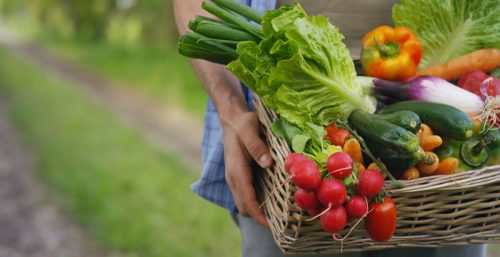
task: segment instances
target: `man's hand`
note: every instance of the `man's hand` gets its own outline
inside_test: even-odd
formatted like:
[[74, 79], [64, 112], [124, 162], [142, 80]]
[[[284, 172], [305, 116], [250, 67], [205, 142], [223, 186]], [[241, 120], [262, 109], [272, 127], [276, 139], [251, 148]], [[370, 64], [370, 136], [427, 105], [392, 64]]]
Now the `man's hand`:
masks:
[[244, 112], [224, 125], [224, 148], [226, 175], [226, 180], [232, 192], [235, 203], [241, 215], [252, 217], [257, 223], [268, 226], [263, 212], [257, 199], [253, 185], [252, 160], [254, 160], [263, 168], [267, 168], [273, 164], [267, 147], [261, 139], [259, 135], [259, 121], [255, 112]]
[[[231, 190], [237, 207], [240, 213], [245, 216], [251, 216], [258, 224], [267, 225], [263, 211], [260, 209], [253, 186], [252, 160], [256, 161], [261, 167], [266, 168], [270, 166], [272, 162], [268, 149], [259, 136], [259, 121], [256, 114], [248, 111], [244, 95], [239, 81], [221, 65], [207, 62], [202, 60], [191, 60], [194, 69], [215, 105], [224, 130], [224, 144], [226, 175], [227, 182]], [[174, 10], [177, 26], [180, 33], [184, 33], [188, 28], [189, 20], [197, 14], [208, 15], [201, 7], [201, 0], [173, 0]]]

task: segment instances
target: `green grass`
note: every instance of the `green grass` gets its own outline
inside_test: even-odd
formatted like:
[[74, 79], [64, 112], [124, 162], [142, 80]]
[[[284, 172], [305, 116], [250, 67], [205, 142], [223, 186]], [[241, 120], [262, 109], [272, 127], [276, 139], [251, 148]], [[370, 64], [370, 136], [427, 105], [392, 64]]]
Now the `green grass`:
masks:
[[189, 64], [188, 59], [178, 54], [174, 46], [155, 47], [151, 46], [123, 47], [115, 46], [101, 42], [77, 39], [65, 39], [45, 36], [37, 38], [41, 43], [68, 58], [82, 64], [88, 69], [116, 82], [121, 85], [135, 89], [148, 95], [159, 102], [168, 104], [179, 105], [185, 108], [199, 117], [204, 113], [207, 95]]
[[104, 246], [130, 253], [134, 256], [238, 256], [239, 240], [238, 232], [226, 211], [203, 200], [190, 191], [189, 186], [199, 176], [181, 165], [175, 155], [165, 153], [147, 144], [141, 135], [123, 124], [104, 108], [88, 100], [84, 93], [60, 80], [47, 76], [37, 67], [0, 48], [0, 95], [8, 100], [10, 108], [9, 115], [36, 157], [40, 175], [60, 196], [64, 208], [89, 231], [90, 235]]

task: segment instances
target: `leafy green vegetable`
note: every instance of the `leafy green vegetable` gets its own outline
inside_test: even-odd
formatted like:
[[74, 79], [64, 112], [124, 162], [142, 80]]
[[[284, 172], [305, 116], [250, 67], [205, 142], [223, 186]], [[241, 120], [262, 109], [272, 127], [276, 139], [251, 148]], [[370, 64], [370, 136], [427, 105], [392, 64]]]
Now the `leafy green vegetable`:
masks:
[[423, 46], [423, 53], [421, 62], [419, 68], [423, 68], [441, 64], [454, 58], [482, 48], [500, 48], [500, 0], [402, 0], [400, 4], [396, 4], [393, 8], [393, 21], [398, 26], [404, 26], [410, 28], [417, 36]]
[[284, 138], [288, 145], [292, 147], [292, 142], [295, 136], [300, 134], [304, 134], [302, 130], [296, 126], [282, 119], [279, 119], [275, 121], [270, 126], [272, 131], [275, 136]]
[[302, 153], [313, 159], [322, 166], [325, 166], [328, 158], [332, 153], [342, 151], [340, 147], [331, 145], [328, 141], [324, 140], [326, 133], [323, 127], [308, 122], [302, 130], [293, 124], [283, 119], [278, 119], [271, 124], [271, 130], [277, 137], [281, 137], [285, 139], [294, 152]]
[[294, 137], [292, 141], [292, 148], [294, 152], [300, 153], [304, 153], [306, 148], [307, 143], [311, 140], [311, 137], [308, 135], [303, 134], [299, 134]]
[[242, 42], [238, 44], [237, 50], [239, 58], [227, 65], [228, 69], [257, 94], [263, 98], [267, 107], [274, 109], [284, 118], [304, 129], [308, 123], [326, 125], [339, 118], [346, 118], [354, 108], [364, 109], [369, 112], [374, 112], [375, 106], [373, 98], [363, 94], [362, 86], [358, 83], [354, 65], [347, 48], [343, 43], [344, 35], [323, 16], [308, 16], [300, 5], [295, 4], [290, 6], [284, 6], [276, 10], [266, 12], [263, 18], [262, 27], [265, 39], [259, 43], [253, 42]]

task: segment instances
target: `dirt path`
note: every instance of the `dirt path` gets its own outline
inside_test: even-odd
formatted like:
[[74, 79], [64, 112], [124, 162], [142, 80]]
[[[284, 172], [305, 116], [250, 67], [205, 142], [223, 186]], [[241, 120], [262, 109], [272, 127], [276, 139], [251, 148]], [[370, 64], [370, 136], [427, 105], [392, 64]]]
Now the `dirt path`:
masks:
[[58, 209], [56, 201], [50, 197], [42, 183], [37, 179], [33, 158], [21, 143], [16, 132], [9, 124], [6, 113], [7, 106], [5, 102], [0, 99], [0, 257], [93, 257], [108, 256], [93, 243], [88, 240], [79, 226], [69, 221], [63, 213]]
[[21, 56], [37, 64], [47, 72], [68, 81], [68, 85], [76, 85], [90, 95], [93, 100], [110, 109], [118, 116], [129, 125], [141, 131], [152, 144], [171, 152], [177, 153], [183, 164], [198, 172], [201, 168], [200, 146], [202, 131], [201, 121], [196, 120], [179, 107], [161, 105], [142, 95], [122, 86], [118, 86], [75, 63], [67, 60], [37, 45], [22, 41], [6, 28], [0, 25], [0, 43]]

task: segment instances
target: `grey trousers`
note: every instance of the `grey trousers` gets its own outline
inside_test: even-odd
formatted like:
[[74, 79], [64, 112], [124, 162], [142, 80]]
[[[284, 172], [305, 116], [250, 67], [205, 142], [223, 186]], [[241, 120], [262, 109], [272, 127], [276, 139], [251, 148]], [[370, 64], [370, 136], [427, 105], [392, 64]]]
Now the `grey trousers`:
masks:
[[[323, 256], [342, 257], [486, 257], [486, 245], [471, 245], [469, 246], [446, 247], [440, 248], [399, 248], [383, 250], [358, 253], [349, 253], [326, 255], [291, 255], [294, 257], [319, 257]], [[240, 230], [242, 241], [242, 257], [285, 257], [274, 242], [273, 238], [269, 229], [257, 224], [250, 218], [238, 214], [232, 213], [231, 215], [233, 219], [238, 226]]]

